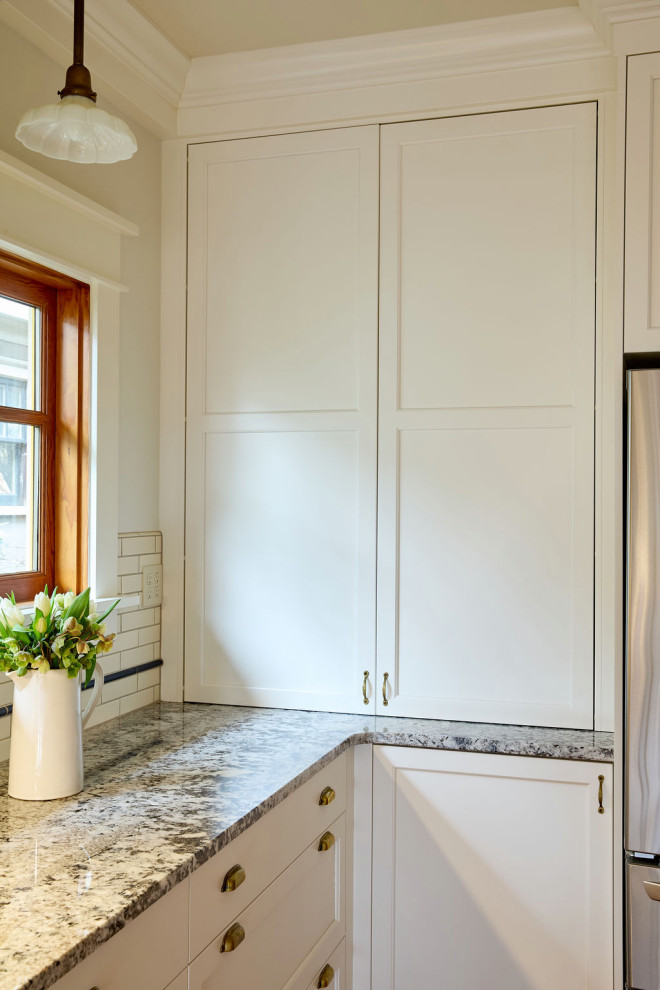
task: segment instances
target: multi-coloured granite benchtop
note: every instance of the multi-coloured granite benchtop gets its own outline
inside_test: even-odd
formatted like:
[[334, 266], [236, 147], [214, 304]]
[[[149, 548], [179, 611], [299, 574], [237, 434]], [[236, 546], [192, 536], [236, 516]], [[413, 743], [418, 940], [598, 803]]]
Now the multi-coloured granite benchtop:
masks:
[[163, 703], [151, 705], [85, 732], [85, 791], [74, 797], [39, 804], [7, 798], [7, 763], [0, 767], [0, 816], [2, 832], [2, 866], [0, 874], [0, 990], [44, 990], [333, 759], [352, 745], [367, 743], [609, 762], [613, 757], [613, 735], [599, 732], [206, 705]]

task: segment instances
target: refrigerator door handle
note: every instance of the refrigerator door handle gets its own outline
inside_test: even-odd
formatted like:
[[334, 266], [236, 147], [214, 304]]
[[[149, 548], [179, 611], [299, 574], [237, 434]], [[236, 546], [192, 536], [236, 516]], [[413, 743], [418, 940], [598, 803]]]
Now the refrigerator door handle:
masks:
[[655, 901], [660, 901], [660, 883], [647, 880], [643, 880], [643, 886], [649, 898]]

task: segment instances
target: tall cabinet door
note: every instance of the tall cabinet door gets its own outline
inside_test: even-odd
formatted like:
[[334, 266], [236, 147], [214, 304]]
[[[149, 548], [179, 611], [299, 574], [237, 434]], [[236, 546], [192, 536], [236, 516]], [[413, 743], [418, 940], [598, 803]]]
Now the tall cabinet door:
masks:
[[625, 263], [624, 348], [626, 352], [660, 352], [660, 52], [628, 57], [626, 132]]
[[596, 151], [596, 105], [580, 104], [383, 126], [381, 137], [380, 415], [379, 432], [378, 711], [398, 715], [591, 728], [593, 697], [594, 310]]
[[371, 126], [197, 145], [191, 149], [189, 164], [189, 255], [186, 549], [186, 700], [366, 712], [362, 694], [363, 670], [370, 670], [367, 692], [372, 693], [375, 635], [378, 191], [378, 127]]

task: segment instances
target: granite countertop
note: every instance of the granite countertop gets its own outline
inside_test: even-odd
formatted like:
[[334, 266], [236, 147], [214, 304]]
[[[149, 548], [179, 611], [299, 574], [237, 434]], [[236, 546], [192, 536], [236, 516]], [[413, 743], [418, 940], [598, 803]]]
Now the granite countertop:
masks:
[[0, 885], [0, 990], [44, 990], [81, 960], [345, 749], [366, 742], [419, 747], [599, 761], [613, 760], [613, 739], [611, 733], [206, 705], [163, 703], [149, 706], [85, 732], [85, 790], [74, 798], [40, 803], [24, 802], [7, 797], [7, 763], [0, 768], [0, 815], [3, 856]]

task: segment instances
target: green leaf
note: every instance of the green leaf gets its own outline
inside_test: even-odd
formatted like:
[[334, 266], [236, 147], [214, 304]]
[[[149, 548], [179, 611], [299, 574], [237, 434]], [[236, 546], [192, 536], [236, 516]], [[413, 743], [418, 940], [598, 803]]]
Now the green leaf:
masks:
[[120, 599], [118, 599], [95, 621], [100, 625], [104, 620], [114, 609], [119, 603]]
[[92, 679], [94, 671], [96, 664], [96, 660], [95, 657], [93, 662], [87, 670], [86, 675], [85, 682], [84, 686], [87, 687]]
[[65, 619], [72, 616], [79, 620], [89, 613], [90, 586], [76, 597], [64, 614]]

